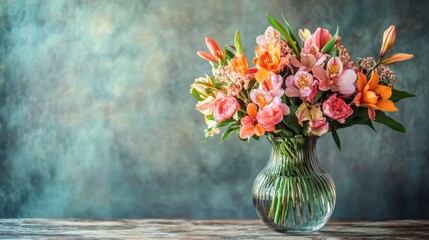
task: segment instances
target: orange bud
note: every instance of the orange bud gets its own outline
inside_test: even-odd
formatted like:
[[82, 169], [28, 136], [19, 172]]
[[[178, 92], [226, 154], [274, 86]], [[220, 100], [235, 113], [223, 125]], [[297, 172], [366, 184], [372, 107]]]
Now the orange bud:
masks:
[[383, 65], [387, 65], [411, 59], [414, 57], [412, 54], [396, 53], [398, 54], [393, 54], [387, 58], [382, 61], [381, 64]]
[[209, 61], [216, 63], [218, 62], [216, 58], [209, 53], [202, 51], [198, 51], [197, 54], [199, 56], [203, 59]]
[[211, 54], [215, 57], [221, 59], [223, 59], [223, 51], [221, 47], [219, 46], [215, 40], [209, 37], [207, 37], [205, 38], [206, 44]]
[[386, 29], [383, 35], [383, 40], [380, 52], [380, 56], [381, 58], [385, 56], [385, 55], [392, 47], [395, 41], [396, 35], [396, 29], [394, 25], [392, 25], [387, 29]]

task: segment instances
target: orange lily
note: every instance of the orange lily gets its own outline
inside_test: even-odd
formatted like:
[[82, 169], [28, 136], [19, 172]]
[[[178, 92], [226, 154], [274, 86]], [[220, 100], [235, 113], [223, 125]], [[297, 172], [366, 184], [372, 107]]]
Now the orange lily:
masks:
[[382, 61], [381, 64], [383, 65], [387, 65], [402, 61], [408, 60], [413, 58], [414, 56], [412, 54], [396, 53], [398, 54], [393, 54], [387, 58]]
[[222, 63], [225, 63], [225, 60], [223, 51], [221, 47], [217, 44], [215, 40], [209, 37], [206, 37], [205, 40], [208, 50], [209, 48], [210, 53], [209, 53], [202, 51], [198, 51], [197, 53], [200, 57], [211, 62], [218, 63], [220, 59]]
[[378, 84], [379, 80], [378, 74], [374, 71], [372, 71], [370, 80], [368, 81], [365, 75], [361, 72], [358, 73], [357, 85], [358, 89], [358, 93], [354, 99], [356, 106], [368, 106], [368, 112], [371, 119], [374, 120], [375, 118], [375, 110], [390, 111], [398, 111], [394, 104], [389, 98], [391, 97], [392, 93], [392, 89], [389, 87], [384, 85]]
[[380, 51], [380, 57], [383, 58], [387, 52], [391, 49], [395, 41], [396, 35], [396, 29], [394, 25], [392, 25], [387, 29], [386, 29], [383, 35], [383, 39], [382, 44]]
[[254, 65], [258, 70], [255, 76], [256, 80], [261, 83], [270, 76], [270, 73], [278, 74], [282, 69], [288, 62], [288, 59], [284, 57], [281, 57], [281, 48], [280, 44], [276, 42], [277, 43], [266, 44], [264, 48], [259, 47], [261, 46], [256, 46], [255, 51], [256, 56], [253, 61]]
[[242, 125], [240, 129], [239, 135], [241, 139], [245, 139], [250, 137], [256, 134], [257, 136], [261, 136], [265, 134], [265, 130], [262, 124], [258, 123], [256, 119], [257, 113], [257, 108], [256, 104], [250, 102], [247, 106], [247, 110], [248, 116], [243, 117], [241, 120], [241, 125]]
[[243, 53], [242, 55], [234, 56], [234, 57], [229, 63], [230, 67], [231, 65], [234, 71], [239, 73], [244, 76], [246, 75], [246, 71], [249, 69], [248, 63], [246, 58]]

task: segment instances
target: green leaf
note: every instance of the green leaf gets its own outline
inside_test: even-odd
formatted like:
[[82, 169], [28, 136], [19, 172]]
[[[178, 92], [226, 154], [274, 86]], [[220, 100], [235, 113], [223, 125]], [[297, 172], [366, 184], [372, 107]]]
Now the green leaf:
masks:
[[231, 134], [232, 134], [239, 131], [240, 127], [236, 125], [233, 125], [229, 127], [222, 135], [221, 139], [221, 143], [229, 138]]
[[332, 136], [339, 150], [341, 151], [341, 144], [340, 139], [337, 132], [334, 125], [333, 127], [332, 125], [331, 130]]
[[234, 119], [227, 119], [229, 120], [225, 120], [221, 122], [216, 124], [214, 128], [220, 128], [225, 126], [231, 123], [236, 122]]
[[191, 90], [191, 93], [197, 101], [202, 101], [205, 100], [201, 97], [199, 92], [194, 88]]
[[211, 114], [207, 114], [209, 115], [205, 115], [205, 118], [208, 120], [215, 121], [215, 119], [213, 115]]
[[415, 97], [416, 95], [408, 93], [408, 92], [398, 90], [394, 89], [392, 89], [392, 94], [390, 98], [389, 99], [394, 102], [397, 102], [403, 99], [408, 98]]
[[231, 59], [234, 58], [235, 54], [234, 56], [234, 53], [233, 53], [225, 47], [224, 50], [225, 54], [226, 52], [227, 59]]
[[318, 99], [319, 100], [323, 93], [323, 91], [319, 91], [316, 95], [313, 102], [316, 103], [317, 103]]
[[327, 43], [325, 45], [322, 49], [322, 53], [330, 53], [332, 50], [336, 42], [338, 37], [338, 33], [339, 29], [337, 25], [337, 29], [335, 34], [331, 40]]
[[206, 87], [205, 92], [208, 94], [212, 93], [214, 89], [212, 88], [207, 88]]
[[[284, 117], [283, 121], [286, 126], [290, 129], [294, 131], [296, 134], [300, 134], [302, 130], [302, 126], [298, 123], [298, 120], [296, 116], [292, 110], [291, 108], [291, 112], [289, 115], [285, 116]], [[289, 107], [292, 108], [292, 107], [293, 106]]]
[[332, 52], [332, 55], [330, 56], [334, 57], [338, 56], [338, 51], [339, 53], [338, 48], [335, 47]]
[[240, 34], [238, 28], [235, 34], [234, 42], [236, 50], [237, 55], [241, 55], [243, 54], [243, 50], [242, 47]]
[[276, 19], [268, 15], [267, 16], [267, 17], [271, 25], [278, 31], [286, 38], [286, 41], [298, 58], [300, 53], [296, 45], [296, 42], [294, 42], [289, 33]]
[[404, 126], [392, 118], [391, 118], [384, 113], [384, 112], [377, 110], [376, 112], [376, 116], [375, 121], [379, 123], [383, 124], [389, 127], [394, 130], [404, 133], [407, 133], [407, 131]]
[[296, 43], [297, 49], [300, 53], [301, 51], [301, 49], [299, 44], [297, 43], [299, 43], [297, 39], [293, 33], [292, 29], [289, 24], [286, 20], [282, 12], [282, 17], [288, 29], [289, 33], [289, 34], [294, 42]]

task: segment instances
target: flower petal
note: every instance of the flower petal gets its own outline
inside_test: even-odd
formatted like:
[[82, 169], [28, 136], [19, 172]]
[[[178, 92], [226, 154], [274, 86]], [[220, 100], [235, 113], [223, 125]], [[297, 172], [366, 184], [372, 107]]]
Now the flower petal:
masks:
[[370, 80], [369, 81], [368, 86], [369, 84], [369, 89], [371, 90], [375, 88], [378, 85], [379, 81], [379, 77], [377, 73], [375, 72], [377, 71], [372, 71]]
[[358, 72], [358, 77], [357, 81], [358, 91], [361, 92], [363, 91], [365, 86], [367, 83], [367, 79], [365, 75], [361, 72]]
[[356, 74], [353, 70], [349, 69], [348, 69], [344, 71], [339, 78], [337, 82], [336, 80], [336, 85], [339, 86], [353, 85], [356, 79]]
[[377, 102], [375, 105], [376, 105], [378, 109], [385, 111], [395, 111], [399, 110], [394, 106], [394, 104], [391, 100], [385, 99], [387, 100], [382, 100]]
[[298, 89], [296, 87], [292, 86], [287, 88], [286, 87], [285, 94], [286, 96], [291, 97], [298, 97], [300, 95]]
[[390, 87], [382, 85], [377, 85], [374, 89], [373, 91], [383, 100], [388, 99], [391, 97], [392, 93], [392, 89]]
[[257, 114], [257, 108], [256, 104], [252, 103], [249, 103], [247, 106], [247, 112], [250, 117], [255, 117]]
[[254, 127], [250, 125], [244, 125], [246, 126], [242, 126], [240, 129], [239, 135], [241, 139], [246, 139], [254, 135]]
[[265, 130], [262, 125], [258, 123], [254, 128], [254, 131], [257, 136], [261, 136], [265, 134]]

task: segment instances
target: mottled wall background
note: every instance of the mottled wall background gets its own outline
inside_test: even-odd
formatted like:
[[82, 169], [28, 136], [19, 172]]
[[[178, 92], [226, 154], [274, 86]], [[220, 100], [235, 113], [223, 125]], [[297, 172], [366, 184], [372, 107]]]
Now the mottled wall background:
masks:
[[415, 93], [419, 97], [398, 104], [400, 111], [390, 115], [405, 124], [410, 134], [404, 135], [377, 124], [377, 134], [364, 127], [341, 130], [343, 152], [338, 151], [330, 136], [322, 137], [317, 148], [322, 167], [333, 176], [337, 187], [337, 203], [334, 218], [429, 218], [428, 104], [429, 6], [427, 1], [178, 1], [71, 1], [13, 1], [1, 0], [0, 61], [3, 81], [0, 88], [0, 217], [129, 217], [252, 218], [257, 217], [251, 202], [251, 187], [254, 179], [268, 159], [270, 147], [267, 141], [244, 143], [234, 137], [226, 144], [219, 145], [219, 136], [201, 144], [204, 126], [203, 118], [194, 108], [195, 102], [187, 91], [194, 78], [210, 72], [209, 64], [197, 57], [196, 51], [205, 49], [204, 36], [211, 36], [223, 44], [231, 43], [236, 29], [240, 28], [246, 53], [250, 56], [255, 44], [255, 37], [267, 27], [266, 13], [279, 17], [284, 14], [295, 29], [307, 27], [314, 31], [317, 26], [323, 26], [333, 31], [338, 24], [345, 45], [353, 57], [377, 55], [383, 31], [391, 24], [397, 25], [397, 42], [393, 51], [415, 53], [415, 59], [395, 66], [398, 87]]

